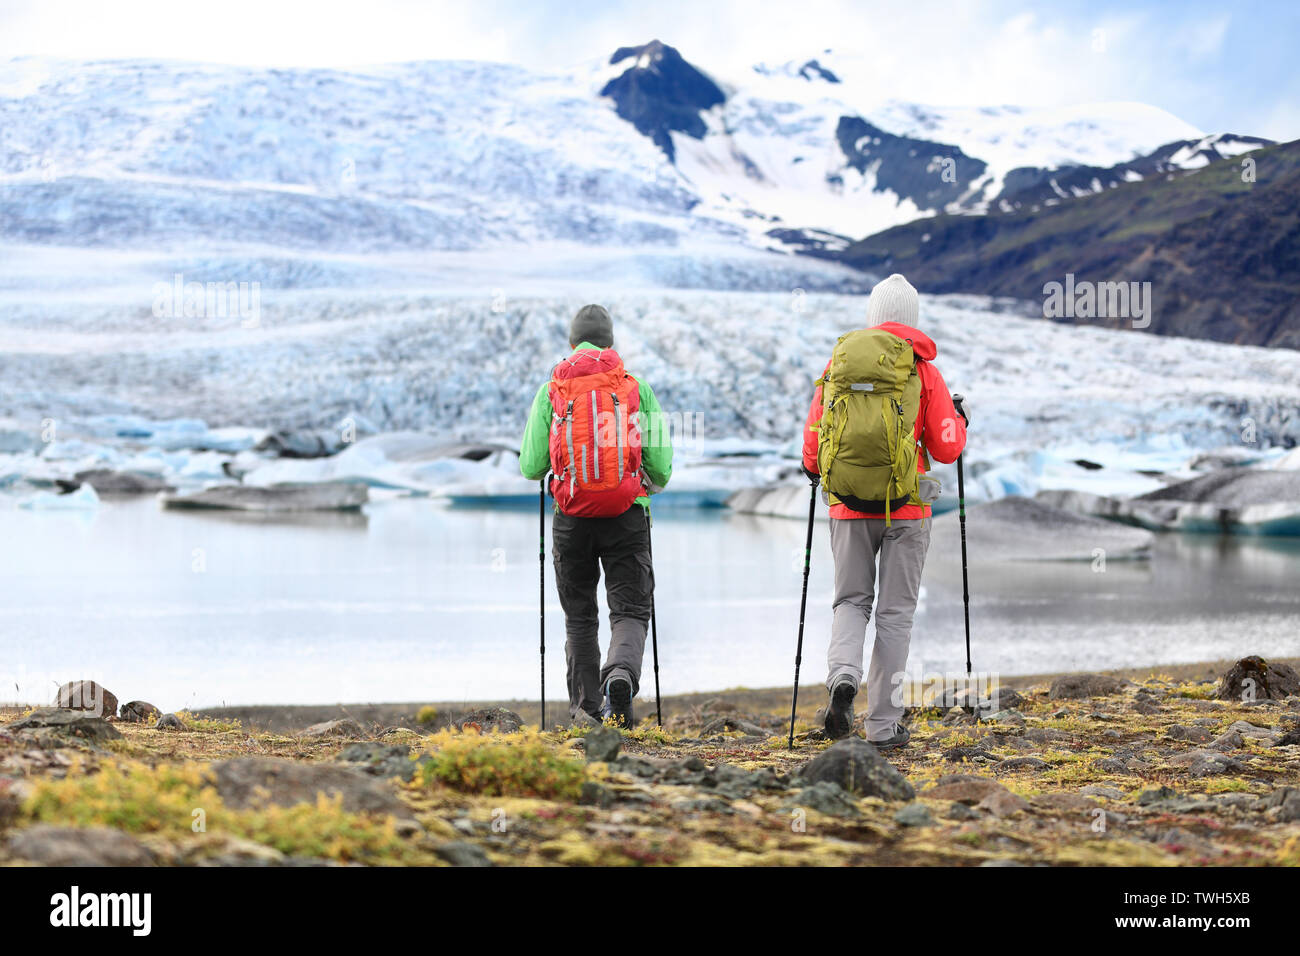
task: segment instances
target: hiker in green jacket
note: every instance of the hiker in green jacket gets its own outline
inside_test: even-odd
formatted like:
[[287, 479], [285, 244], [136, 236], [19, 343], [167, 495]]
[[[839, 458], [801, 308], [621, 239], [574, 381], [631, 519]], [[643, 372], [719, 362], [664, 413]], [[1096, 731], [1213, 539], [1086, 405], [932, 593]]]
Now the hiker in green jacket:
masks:
[[[549, 486], [556, 503], [552, 532], [556, 586], [566, 622], [566, 665], [571, 717], [576, 725], [587, 725], [610, 716], [623, 726], [633, 726], [632, 700], [638, 692], [654, 585], [650, 548], [649, 495], [664, 489], [671, 475], [672, 445], [663, 414], [651, 387], [628, 374], [613, 347], [613, 324], [606, 308], [587, 304], [573, 318], [568, 336], [572, 354], [559, 362], [535, 396], [521, 445], [520, 466], [523, 476], [536, 481], [551, 472]], [[596, 590], [603, 565], [612, 636], [604, 666], [600, 665], [599, 624]]]

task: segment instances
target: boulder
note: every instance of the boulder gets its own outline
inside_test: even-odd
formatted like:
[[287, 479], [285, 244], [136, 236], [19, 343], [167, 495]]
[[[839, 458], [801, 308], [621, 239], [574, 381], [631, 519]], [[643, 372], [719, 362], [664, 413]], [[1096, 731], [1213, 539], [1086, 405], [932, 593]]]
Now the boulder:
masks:
[[967, 805], [977, 804], [992, 792], [1006, 789], [993, 779], [972, 774], [952, 774], [939, 777], [934, 786], [921, 792], [920, 796], [927, 799], [952, 801]]
[[1300, 789], [1291, 787], [1283, 787], [1273, 791], [1260, 801], [1260, 809], [1271, 811], [1270, 816], [1276, 815], [1281, 822], [1295, 822], [1300, 821]]
[[155, 863], [154, 855], [136, 839], [120, 831], [104, 827], [68, 827], [41, 824], [17, 831], [9, 837], [7, 847], [10, 854], [20, 859], [50, 867], [108, 867], [149, 866]]
[[121, 739], [122, 734], [102, 717], [83, 710], [48, 708], [39, 708], [9, 724], [7, 729], [11, 731], [30, 730], [47, 730], [59, 734], [91, 741], [100, 741]]
[[336, 759], [341, 763], [351, 764], [369, 774], [379, 777], [396, 777], [405, 781], [413, 780], [418, 764], [411, 759], [409, 749], [403, 745], [390, 745], [377, 742], [363, 741], [346, 745]]
[[484, 850], [476, 844], [465, 841], [451, 841], [435, 848], [434, 852], [439, 858], [455, 867], [492, 867], [492, 863]]
[[1280, 700], [1295, 694], [1300, 694], [1300, 673], [1283, 662], [1271, 663], [1258, 656], [1249, 656], [1239, 660], [1221, 677], [1217, 690], [1217, 698], [1225, 700], [1275, 699]]
[[303, 730], [298, 736], [305, 738], [342, 738], [355, 739], [367, 736], [366, 732], [357, 721], [350, 718], [342, 718], [312, 725]]
[[1012, 815], [1022, 811], [1028, 810], [1030, 805], [1022, 798], [1003, 788], [989, 792], [977, 805], [977, 809], [983, 809], [1000, 818]]
[[1070, 699], [1112, 695], [1120, 692], [1126, 683], [1122, 679], [1107, 675], [1083, 673], [1083, 674], [1064, 675], [1053, 680], [1049, 692], [1049, 697], [1054, 700], [1063, 699]]
[[1172, 740], [1178, 740], [1196, 743], [1206, 743], [1212, 740], [1214, 735], [1207, 727], [1188, 725], [1173, 725], [1167, 728], [1165, 736]]
[[119, 715], [120, 719], [126, 722], [147, 722], [152, 721], [162, 716], [161, 710], [155, 706], [145, 701], [131, 701], [121, 705]]
[[585, 756], [588, 762], [604, 762], [608, 763], [614, 761], [618, 755], [622, 741], [622, 734], [615, 728], [601, 725], [587, 734], [583, 739]]
[[523, 719], [517, 714], [503, 708], [489, 708], [472, 711], [462, 716], [452, 724], [457, 730], [464, 731], [468, 729], [486, 733], [494, 732], [501, 733], [516, 733], [523, 727]]
[[811, 810], [830, 816], [841, 817], [851, 817], [859, 815], [859, 810], [852, 795], [834, 781], [820, 781], [806, 786], [781, 806], [782, 810], [788, 812], [800, 809]]
[[118, 699], [114, 694], [94, 681], [86, 680], [79, 680], [63, 684], [58, 690], [53, 706], [60, 708], [93, 712], [96, 716], [107, 717], [114, 717], [118, 710]]
[[157, 730], [185, 730], [185, 725], [176, 714], [165, 714], [159, 717], [153, 728]]
[[771, 735], [768, 730], [749, 721], [733, 715], [724, 715], [716, 718], [708, 722], [700, 731], [700, 737], [709, 737], [727, 732], [736, 731], [748, 736], [757, 736], [765, 738]]
[[826, 781], [836, 783], [848, 792], [863, 796], [871, 796], [889, 800], [911, 800], [916, 796], [913, 787], [901, 773], [883, 758], [875, 746], [860, 738], [852, 737], [837, 742], [802, 767], [798, 775], [801, 782], [812, 783]]
[[1169, 765], [1187, 768], [1189, 775], [1193, 777], [1203, 777], [1235, 772], [1242, 770], [1243, 766], [1239, 761], [1220, 752], [1212, 750], [1199, 749], [1169, 757]]
[[342, 809], [349, 812], [365, 812], [410, 817], [411, 812], [383, 782], [359, 770], [336, 764], [311, 764], [264, 757], [247, 757], [214, 762], [211, 767], [215, 788], [225, 805], [238, 809], [265, 805], [290, 806], [301, 803], [316, 803], [317, 795], [340, 796]]
[[894, 822], [906, 827], [923, 827], [933, 825], [934, 821], [929, 809], [922, 804], [913, 802], [906, 804], [893, 814]]

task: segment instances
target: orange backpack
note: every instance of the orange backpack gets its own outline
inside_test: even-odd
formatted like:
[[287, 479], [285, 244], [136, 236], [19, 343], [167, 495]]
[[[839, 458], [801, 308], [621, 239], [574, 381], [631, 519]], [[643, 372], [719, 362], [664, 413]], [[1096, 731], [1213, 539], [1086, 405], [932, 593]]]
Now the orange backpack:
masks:
[[613, 349], [582, 349], [560, 362], [553, 371], [549, 392], [553, 413], [550, 435], [550, 458], [554, 472], [550, 488], [561, 511], [568, 516], [609, 517], [623, 514], [643, 492], [641, 474], [641, 437], [639, 425], [639, 383], [625, 371], [621, 358]]

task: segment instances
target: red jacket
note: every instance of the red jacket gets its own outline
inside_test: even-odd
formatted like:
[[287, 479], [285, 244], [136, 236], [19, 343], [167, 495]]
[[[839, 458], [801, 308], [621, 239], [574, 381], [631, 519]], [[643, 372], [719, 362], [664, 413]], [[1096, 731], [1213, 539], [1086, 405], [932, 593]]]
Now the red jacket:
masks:
[[[956, 411], [951, 396], [942, 376], [932, 362], [938, 352], [934, 342], [919, 330], [899, 323], [887, 322], [878, 327], [911, 341], [916, 359], [916, 366], [921, 385], [921, 393], [916, 428], [920, 443], [931, 458], [943, 463], [953, 463], [963, 450], [966, 440], [965, 422]], [[823, 411], [823, 389], [819, 385], [815, 391], [804, 428], [803, 463], [810, 472], [819, 473], [817, 458], [818, 432], [812, 427], [820, 421]], [[930, 516], [930, 506], [908, 504], [892, 513], [892, 520], [913, 520]], [[885, 518], [884, 514], [868, 514], [855, 511], [841, 503], [830, 506], [830, 517], [842, 519], [867, 518]], [[925, 462], [918, 455], [918, 472], [925, 473]]]

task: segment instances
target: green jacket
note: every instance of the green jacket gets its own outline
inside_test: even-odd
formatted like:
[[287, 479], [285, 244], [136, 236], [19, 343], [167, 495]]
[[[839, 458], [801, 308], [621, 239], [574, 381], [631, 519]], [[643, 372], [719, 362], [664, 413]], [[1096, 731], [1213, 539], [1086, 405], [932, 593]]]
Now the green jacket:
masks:
[[[668, 483], [672, 469], [672, 444], [667, 423], [654, 392], [647, 383], [637, 378], [639, 394], [639, 417], [642, 435], [642, 468], [651, 483], [650, 493], [661, 491]], [[520, 467], [523, 476], [531, 480], [541, 479], [553, 468], [550, 459], [549, 436], [553, 413], [549, 395], [549, 381], [538, 389], [533, 402], [521, 444]], [[595, 350], [596, 346], [583, 341], [575, 350]], [[635, 500], [644, 507], [649, 508], [649, 497], [642, 495]]]

